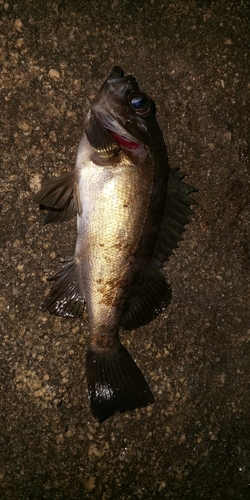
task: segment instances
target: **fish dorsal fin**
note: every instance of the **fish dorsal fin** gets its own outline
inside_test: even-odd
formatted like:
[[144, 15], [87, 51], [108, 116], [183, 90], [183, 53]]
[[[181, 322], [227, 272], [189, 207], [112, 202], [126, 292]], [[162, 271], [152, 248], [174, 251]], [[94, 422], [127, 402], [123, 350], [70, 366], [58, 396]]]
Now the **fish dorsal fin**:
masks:
[[50, 209], [44, 221], [44, 224], [56, 221], [62, 222], [62, 221], [71, 219], [76, 213], [81, 213], [81, 202], [77, 179], [76, 170], [66, 173], [54, 179], [51, 179], [37, 194], [34, 201], [40, 205], [42, 209], [46, 208]]
[[146, 271], [139, 274], [132, 285], [132, 290], [125, 306], [125, 312], [122, 318], [121, 325], [126, 329], [133, 329], [148, 323], [154, 319], [159, 313], [167, 307], [171, 300], [172, 291], [170, 287], [166, 282], [164, 277], [158, 269], [152, 264], [150, 264]]
[[75, 257], [71, 257], [64, 260], [62, 266], [52, 275], [48, 279], [48, 281], [55, 281], [53, 286], [44, 303], [42, 304], [41, 309], [56, 315], [68, 317], [77, 317], [82, 315], [84, 310], [85, 304], [80, 288], [78, 278], [78, 261]]
[[160, 228], [158, 234], [153, 254], [153, 258], [157, 263], [159, 268], [170, 256], [178, 245], [179, 241], [183, 239], [182, 234], [185, 230], [185, 226], [189, 221], [189, 216], [194, 213], [190, 207], [190, 205], [197, 203], [189, 195], [193, 192], [197, 192], [197, 189], [181, 181], [183, 177], [178, 171], [170, 168], [166, 204]]
[[104, 159], [113, 157], [115, 155], [119, 153], [120, 148], [117, 142], [113, 138], [109, 132], [103, 127], [93, 112], [91, 110], [91, 113], [86, 131], [86, 134], [89, 142], [92, 147], [96, 152], [98, 156]]

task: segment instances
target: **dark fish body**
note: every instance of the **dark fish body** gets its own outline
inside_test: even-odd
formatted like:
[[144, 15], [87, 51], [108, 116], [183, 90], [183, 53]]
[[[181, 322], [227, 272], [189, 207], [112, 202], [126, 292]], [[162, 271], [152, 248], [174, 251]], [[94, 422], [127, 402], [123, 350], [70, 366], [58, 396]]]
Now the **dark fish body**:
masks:
[[170, 193], [168, 186], [169, 169], [164, 141], [154, 115], [154, 103], [147, 95], [141, 92], [134, 77], [130, 75], [125, 76], [119, 67], [115, 67], [97, 94], [85, 119], [84, 132], [79, 145], [75, 170], [52, 181], [39, 192], [34, 201], [49, 209], [45, 222], [68, 220], [77, 212], [77, 239], [74, 257], [67, 259], [61, 268], [50, 279], [55, 281], [50, 294], [41, 309], [64, 316], [80, 316], [86, 304], [89, 320], [90, 336], [87, 350], [86, 367], [89, 394], [92, 411], [95, 417], [102, 421], [117, 411], [121, 412], [143, 406], [153, 402], [153, 395], [141, 372], [119, 340], [119, 326], [131, 329], [151, 321], [171, 301], [171, 291], [159, 269], [177, 245], [191, 211], [188, 207], [192, 202], [189, 194], [193, 189], [181, 182], [181, 175], [170, 170], [169, 184], [172, 188]]

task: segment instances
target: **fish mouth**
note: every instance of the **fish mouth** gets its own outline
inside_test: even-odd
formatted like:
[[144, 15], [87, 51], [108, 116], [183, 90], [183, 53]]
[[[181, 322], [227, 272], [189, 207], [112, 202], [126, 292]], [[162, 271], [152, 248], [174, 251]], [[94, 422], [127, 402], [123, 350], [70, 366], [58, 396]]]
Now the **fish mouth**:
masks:
[[141, 146], [138, 143], [128, 139], [120, 135], [115, 132], [109, 130], [109, 132], [112, 136], [114, 139], [122, 149], [137, 149]]
[[136, 149], [141, 147], [141, 143], [130, 134], [122, 127], [120, 123], [108, 114], [100, 114], [98, 118], [104, 127], [118, 144], [122, 149]]

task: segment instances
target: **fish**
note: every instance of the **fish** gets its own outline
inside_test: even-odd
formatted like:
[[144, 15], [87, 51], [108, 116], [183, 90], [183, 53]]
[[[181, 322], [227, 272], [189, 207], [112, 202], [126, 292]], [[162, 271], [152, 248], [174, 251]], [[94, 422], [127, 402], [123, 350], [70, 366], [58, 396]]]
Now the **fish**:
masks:
[[77, 237], [74, 255], [64, 260], [60, 268], [48, 278], [54, 284], [41, 307], [43, 311], [66, 317], [81, 317], [86, 308], [90, 331], [86, 355], [86, 374], [89, 399], [93, 416], [101, 422], [117, 412], [123, 412], [146, 406], [154, 402], [154, 397], [147, 381], [139, 368], [121, 342], [119, 336], [120, 329], [132, 330], [150, 322], [170, 304], [172, 294], [171, 287], [166, 281], [161, 269], [177, 246], [193, 211], [190, 206], [196, 202], [189, 195], [196, 189], [183, 182], [183, 175], [169, 167], [167, 153], [162, 133], [156, 119], [154, 101], [145, 93], [141, 91], [135, 77], [130, 74], [126, 75], [119, 66], [115, 66], [97, 93], [85, 117], [83, 134], [78, 147], [75, 169], [49, 181], [35, 196], [35, 202], [48, 211], [43, 223], [64, 222], [77, 215]]

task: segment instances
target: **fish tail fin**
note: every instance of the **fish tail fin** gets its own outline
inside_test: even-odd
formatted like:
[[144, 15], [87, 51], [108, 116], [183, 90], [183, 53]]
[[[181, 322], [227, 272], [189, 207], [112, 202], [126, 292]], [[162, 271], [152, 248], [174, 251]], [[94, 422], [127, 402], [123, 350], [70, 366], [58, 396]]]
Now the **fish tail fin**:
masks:
[[113, 350], [104, 352], [93, 350], [90, 345], [87, 350], [86, 363], [86, 367], [89, 397], [91, 405], [91, 409], [94, 417], [101, 421], [105, 420], [116, 412], [123, 412], [147, 405], [153, 403], [154, 399], [150, 389], [141, 371], [132, 359], [130, 355], [118, 339]]

